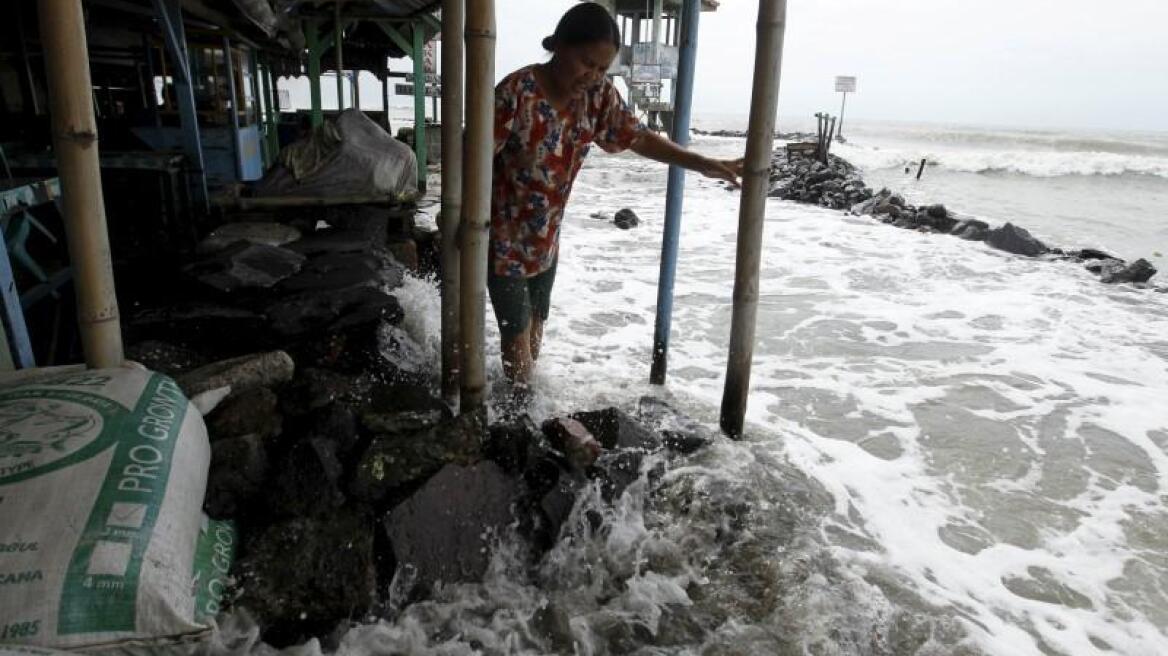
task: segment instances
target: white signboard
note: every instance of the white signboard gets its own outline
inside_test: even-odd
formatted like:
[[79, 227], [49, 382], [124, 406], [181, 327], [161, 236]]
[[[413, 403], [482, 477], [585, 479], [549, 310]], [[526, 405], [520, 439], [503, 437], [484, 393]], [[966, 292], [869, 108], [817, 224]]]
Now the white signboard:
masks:
[[[440, 78], [438, 74], [434, 73], [426, 73], [425, 76], [427, 84], [440, 84]], [[406, 83], [411, 84], [415, 82], [415, 77], [413, 73], [406, 73], [404, 78]]]
[[837, 92], [854, 93], [856, 89], [856, 77], [852, 76], [837, 76], [835, 79], [835, 91]]
[[[414, 85], [410, 84], [395, 84], [395, 91], [396, 95], [403, 95], [410, 96], [414, 95]], [[441, 97], [441, 90], [439, 86], [426, 85], [425, 95], [431, 97]]]

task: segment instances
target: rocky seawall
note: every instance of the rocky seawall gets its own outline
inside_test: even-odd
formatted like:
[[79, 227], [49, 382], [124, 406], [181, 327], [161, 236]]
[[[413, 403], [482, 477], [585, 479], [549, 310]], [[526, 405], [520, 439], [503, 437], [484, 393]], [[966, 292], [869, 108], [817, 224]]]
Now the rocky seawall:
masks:
[[437, 292], [415, 276], [431, 257], [413, 226], [413, 210], [339, 206], [304, 218], [275, 217], [224, 224], [202, 242], [193, 262], [157, 264], [127, 276], [128, 305], [136, 308], [125, 325], [130, 358], [171, 376], [203, 410], [213, 451], [204, 509], [213, 519], [232, 520], [241, 536], [225, 610], [243, 612], [259, 625], [263, 642], [280, 647], [319, 638], [327, 649], [355, 623], [375, 622], [393, 609], [427, 598], [435, 584], [481, 581], [497, 542], [519, 543], [534, 565], [557, 542], [579, 494], [599, 492], [609, 503], [644, 475], [643, 462], [665, 452], [691, 453], [713, 437], [660, 401], [646, 397], [627, 412], [610, 407], [534, 423], [519, 405], [492, 424], [483, 410], [456, 415], [434, 392], [437, 374], [423, 347], [403, 328], [410, 320], [406, 295]]
[[830, 154], [826, 163], [779, 146], [772, 159], [769, 196], [843, 211], [848, 214], [870, 216], [893, 227], [923, 232], [949, 234], [965, 240], [983, 242], [991, 247], [1017, 255], [1077, 263], [1098, 276], [1101, 282], [1109, 284], [1127, 283], [1168, 293], [1168, 287], [1156, 288], [1149, 282], [1158, 272], [1149, 261], [1142, 258], [1129, 262], [1098, 249], [1067, 250], [1047, 245], [1024, 228], [1010, 223], [995, 227], [984, 221], [951, 211], [942, 204], [915, 206], [907, 203], [903, 196], [887, 189], [874, 191], [866, 185], [859, 170], [848, 161]]

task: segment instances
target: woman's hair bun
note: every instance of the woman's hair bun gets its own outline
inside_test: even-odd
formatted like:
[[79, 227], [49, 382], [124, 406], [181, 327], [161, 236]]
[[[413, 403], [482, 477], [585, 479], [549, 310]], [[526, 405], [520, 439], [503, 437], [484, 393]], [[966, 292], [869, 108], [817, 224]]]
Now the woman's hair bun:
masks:
[[553, 51], [555, 46], [555, 36], [548, 36], [543, 39], [541, 43], [542, 47], [547, 51]]

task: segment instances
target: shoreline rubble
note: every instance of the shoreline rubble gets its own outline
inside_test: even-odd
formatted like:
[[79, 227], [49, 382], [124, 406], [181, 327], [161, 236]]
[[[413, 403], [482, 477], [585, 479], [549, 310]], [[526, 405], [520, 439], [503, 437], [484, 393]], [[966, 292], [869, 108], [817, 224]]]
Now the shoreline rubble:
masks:
[[1158, 271], [1147, 259], [1141, 258], [1131, 262], [1094, 248], [1071, 250], [1050, 247], [1021, 227], [1009, 222], [995, 228], [983, 221], [954, 213], [941, 204], [915, 206], [908, 203], [903, 196], [885, 188], [875, 192], [864, 183], [859, 169], [843, 158], [829, 154], [827, 164], [780, 147], [773, 156], [768, 196], [842, 211], [846, 214], [871, 217], [896, 228], [951, 235], [970, 241], [980, 241], [998, 250], [1028, 257], [1037, 257], [1080, 264], [1106, 284], [1130, 283], [1139, 288], [1168, 292], [1168, 288], [1156, 288], [1149, 283]]

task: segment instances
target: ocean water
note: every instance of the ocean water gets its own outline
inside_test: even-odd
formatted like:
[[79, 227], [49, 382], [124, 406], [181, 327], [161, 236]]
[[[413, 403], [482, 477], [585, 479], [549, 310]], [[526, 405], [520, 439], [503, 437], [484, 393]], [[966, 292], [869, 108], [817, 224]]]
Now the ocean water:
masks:
[[[515, 543], [503, 541], [484, 582], [443, 587], [432, 599], [350, 630], [338, 651], [347, 654], [974, 654], [1157, 655], [1168, 651], [1168, 294], [1100, 283], [1080, 266], [1015, 257], [963, 240], [897, 229], [863, 218], [771, 198], [767, 205], [756, 344], [746, 436], [739, 442], [721, 438], [696, 455], [662, 457], [660, 478], [646, 475], [610, 508], [585, 494], [560, 544], [532, 569]], [[738, 214], [737, 195], [699, 176], [688, 176], [667, 386], [648, 386], [666, 175], [665, 167], [633, 156], [595, 153], [580, 174], [567, 214], [551, 316], [537, 373], [536, 419], [611, 404], [632, 410], [641, 394], [660, 396], [715, 430], [725, 371]], [[1012, 219], [1056, 245], [1098, 245], [1128, 257], [1165, 250], [1164, 222], [1155, 218], [1166, 192], [1163, 144], [1115, 156], [1124, 162], [1103, 170], [1079, 162], [1064, 137], [1039, 135], [1017, 146], [987, 132], [984, 145], [959, 137], [886, 134], [869, 137], [858, 126], [839, 153], [861, 165], [870, 181], [998, 223]], [[431, 283], [414, 280], [400, 293], [414, 332], [436, 363], [438, 307]], [[693, 148], [726, 158], [742, 151], [742, 139], [697, 137]], [[590, 214], [634, 208], [644, 223], [626, 232]], [[901, 163], [924, 155], [939, 162], [917, 183], [907, 182]], [[497, 330], [488, 320], [489, 376], [500, 379]], [[998, 152], [1033, 152], [1028, 169], [1000, 164], [1024, 158], [992, 155]], [[583, 515], [590, 508], [605, 515], [604, 527], [595, 530]]]

